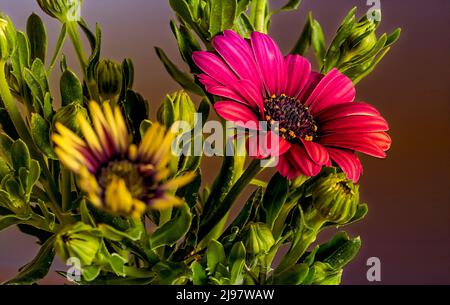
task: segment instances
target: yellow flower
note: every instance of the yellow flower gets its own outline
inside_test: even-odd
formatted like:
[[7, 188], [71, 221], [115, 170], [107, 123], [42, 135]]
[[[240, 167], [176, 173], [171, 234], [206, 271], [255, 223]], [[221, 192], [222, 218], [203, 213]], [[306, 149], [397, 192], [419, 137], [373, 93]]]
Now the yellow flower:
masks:
[[108, 103], [104, 103], [102, 108], [95, 102], [91, 102], [89, 106], [92, 127], [84, 115], [78, 116], [78, 121], [84, 140], [78, 136], [69, 129], [60, 123], [55, 123], [56, 133], [52, 134], [52, 139], [55, 144], [55, 151], [61, 162], [77, 175], [79, 185], [93, 205], [106, 210], [113, 214], [138, 218], [148, 209], [163, 209], [182, 204], [182, 200], [172, 194], [178, 187], [188, 184], [194, 177], [194, 172], [174, 178], [169, 166], [171, 155], [171, 145], [175, 135], [170, 132], [166, 132], [165, 128], [158, 124], [153, 124], [148, 130], [139, 145], [130, 144], [130, 138], [123, 115], [118, 107], [112, 108]]

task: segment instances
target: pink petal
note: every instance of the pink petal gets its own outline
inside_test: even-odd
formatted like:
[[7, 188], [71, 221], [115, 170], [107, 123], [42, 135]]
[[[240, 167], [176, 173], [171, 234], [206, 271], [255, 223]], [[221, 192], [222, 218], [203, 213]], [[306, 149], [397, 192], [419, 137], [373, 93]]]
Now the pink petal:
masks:
[[329, 157], [327, 149], [321, 145], [321, 144], [309, 141], [306, 141], [302, 139], [303, 140], [301, 140], [305, 148], [305, 149], [312, 161], [318, 165], [324, 165], [328, 163], [329, 161]]
[[308, 98], [305, 103], [306, 106], [310, 107], [311, 114], [316, 115], [325, 109], [334, 105], [350, 102], [353, 102], [355, 98], [355, 88], [352, 82], [348, 77], [341, 73], [337, 69], [333, 69], [326, 75], [322, 79]]
[[[254, 112], [248, 107], [240, 103], [231, 101], [221, 101], [214, 103], [214, 107], [219, 116], [220, 116], [226, 120], [230, 121], [241, 127], [247, 127], [250, 125], [259, 126], [258, 118]], [[250, 122], [252, 124], [246, 124]]]
[[363, 134], [344, 134], [346, 135], [338, 134], [333, 134], [320, 137], [318, 142], [327, 147], [335, 147], [346, 148], [352, 150], [358, 151], [366, 154], [372, 156], [380, 158], [385, 158], [386, 156], [385, 152], [375, 143], [369, 138], [365, 138]]
[[286, 66], [287, 70], [287, 84], [285, 92], [287, 96], [293, 97], [297, 97], [301, 91], [305, 89], [310, 77], [311, 73], [311, 65], [309, 61], [305, 58], [299, 55], [288, 55], [285, 59]]
[[320, 124], [319, 129], [320, 133], [351, 133], [374, 132], [378, 132], [385, 131], [389, 130], [389, 126], [385, 119], [380, 116], [351, 116], [347, 117], [343, 117], [331, 120]]
[[251, 42], [255, 58], [261, 72], [264, 83], [269, 95], [280, 95], [285, 92], [286, 76], [286, 68], [283, 56], [280, 50], [274, 41], [267, 35], [257, 32], [253, 32], [251, 35]]
[[308, 98], [322, 79], [324, 77], [322, 74], [312, 71], [309, 76], [309, 78], [304, 90], [302, 90], [300, 94], [297, 98], [300, 101], [304, 104]]
[[313, 161], [312, 161], [304, 147], [299, 145], [292, 145], [291, 149], [285, 153], [286, 157], [290, 157], [291, 158], [290, 162], [295, 165], [298, 170], [303, 174], [307, 176], [314, 176], [318, 174], [323, 166], [317, 164]]
[[192, 58], [195, 63], [201, 70], [220, 83], [225, 85], [233, 81], [237, 80], [236, 76], [224, 62], [216, 55], [212, 53], [204, 51], [198, 51], [193, 53]]
[[277, 168], [277, 170], [282, 176], [287, 178], [291, 180], [301, 175], [302, 173], [295, 165], [292, 161], [292, 159], [285, 154], [281, 155], [278, 161]]
[[[271, 131], [267, 132], [261, 131], [258, 135], [254, 135], [250, 134], [248, 141], [248, 149], [250, 156], [255, 157], [259, 159], [263, 159], [268, 157], [272, 157], [279, 156], [285, 153], [290, 149], [291, 145], [290, 143], [278, 135]], [[273, 147], [272, 144], [277, 145]]]
[[208, 92], [209, 92], [210, 89], [217, 86], [221, 86], [223, 85], [208, 75], [206, 74], [200, 74], [199, 76], [198, 74], [198, 79], [205, 87]]
[[262, 93], [264, 92], [259, 70], [258, 70], [252, 50], [248, 42], [231, 30], [225, 30], [223, 34], [216, 36], [213, 40], [213, 45], [215, 49], [238, 76], [239, 78], [251, 81], [258, 89]]
[[331, 158], [346, 174], [347, 178], [351, 180], [356, 183], [359, 179], [363, 171], [362, 165], [359, 159], [354, 152], [348, 150], [329, 148], [328, 150]]
[[348, 102], [350, 103], [339, 104], [328, 108], [322, 111], [316, 118], [318, 121], [323, 122], [334, 119], [339, 118], [353, 116], [380, 116], [380, 114], [376, 108], [369, 104], [360, 102]]

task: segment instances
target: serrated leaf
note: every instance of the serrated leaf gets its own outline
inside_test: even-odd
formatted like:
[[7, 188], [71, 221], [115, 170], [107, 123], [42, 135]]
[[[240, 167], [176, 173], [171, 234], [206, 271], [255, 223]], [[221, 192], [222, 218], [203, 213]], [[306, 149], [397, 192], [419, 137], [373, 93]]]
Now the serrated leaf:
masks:
[[[31, 216], [24, 217], [16, 215], [7, 215], [5, 216], [0, 216], [0, 231], [1, 231], [9, 227], [14, 225], [26, 223], [27, 221]], [[1, 195], [0, 198], [1, 200]]]
[[35, 76], [34, 76], [32, 71], [27, 68], [23, 68], [23, 77], [34, 98], [36, 98], [40, 105], [41, 110], [43, 107], [44, 96], [44, 92], [39, 82]]
[[49, 87], [48, 82], [47, 75], [44, 64], [40, 58], [36, 58], [33, 62], [32, 66], [31, 67], [31, 71], [33, 75], [36, 79], [40, 86], [45, 96], [46, 93], [49, 92]]

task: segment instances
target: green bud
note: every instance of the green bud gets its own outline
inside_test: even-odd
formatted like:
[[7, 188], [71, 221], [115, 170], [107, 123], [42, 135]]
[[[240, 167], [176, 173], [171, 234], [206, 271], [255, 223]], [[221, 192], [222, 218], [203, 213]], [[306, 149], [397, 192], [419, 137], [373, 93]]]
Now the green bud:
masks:
[[266, 224], [262, 223], [250, 223], [244, 231], [243, 236], [243, 242], [245, 246], [247, 253], [251, 255], [257, 256], [261, 254], [267, 254], [274, 244], [275, 244], [275, 240], [271, 231]]
[[103, 100], [112, 100], [118, 97], [121, 92], [122, 88], [123, 78], [122, 72], [122, 68], [120, 64], [111, 60], [102, 59], [97, 66], [96, 72], [97, 82], [99, 90], [100, 95]]
[[160, 123], [168, 127], [172, 126], [172, 124], [178, 121], [187, 122], [191, 128], [194, 128], [196, 121], [196, 108], [189, 95], [185, 91], [181, 90], [181, 91], [176, 92], [171, 95], [167, 95], [164, 101], [160, 107], [157, 112], [157, 118]]
[[359, 186], [355, 185], [344, 176], [346, 175], [342, 173], [332, 174], [329, 175], [318, 180], [313, 187], [312, 192], [312, 202], [313, 207], [318, 213], [320, 217], [329, 222], [332, 222], [336, 224], [344, 224], [352, 219], [356, 212], [359, 201]]
[[357, 23], [351, 32], [349, 36], [345, 42], [342, 47], [341, 57], [340, 62], [343, 63], [347, 62], [358, 56], [364, 55], [374, 48], [377, 42], [377, 37], [375, 32], [377, 27], [378, 23], [373, 20], [369, 20], [365, 16], [361, 21]]
[[63, 229], [57, 236], [55, 242], [55, 248], [64, 262], [71, 257], [78, 258], [83, 266], [90, 266], [96, 257], [100, 249], [102, 240], [100, 231], [84, 223], [80, 222], [73, 225], [71, 225]]
[[5, 17], [4, 15], [0, 13], [0, 60], [6, 60], [10, 57], [13, 52], [15, 48], [15, 38], [16, 34], [15, 29], [9, 17]]
[[55, 129], [55, 124], [58, 122], [62, 124], [78, 135], [81, 135], [81, 128], [78, 121], [77, 117], [82, 116], [89, 121], [88, 111], [78, 102], [74, 102], [59, 109], [53, 117], [52, 130], [53, 132]]
[[51, 16], [51, 17], [55, 18], [59, 20], [63, 23], [74, 21], [79, 21], [81, 13], [81, 7], [83, 3], [83, 0], [37, 0], [38, 4], [44, 12]]

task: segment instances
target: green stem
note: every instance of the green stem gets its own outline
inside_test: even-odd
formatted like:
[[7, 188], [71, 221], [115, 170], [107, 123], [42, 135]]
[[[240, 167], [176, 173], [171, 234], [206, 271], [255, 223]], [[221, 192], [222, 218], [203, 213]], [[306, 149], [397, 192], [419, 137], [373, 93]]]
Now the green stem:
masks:
[[199, 234], [199, 238], [200, 240], [208, 234], [211, 229], [230, 211], [234, 203], [237, 198], [254, 177], [262, 171], [265, 167], [261, 167], [261, 160], [254, 159], [250, 164], [242, 175], [229, 191], [222, 202], [218, 206], [216, 210], [206, 219], [200, 227]]
[[257, 0], [255, 5], [254, 8], [254, 26], [256, 31], [264, 33], [266, 32], [266, 16], [267, 0]]
[[61, 184], [62, 204], [62, 211], [67, 211], [71, 201], [71, 172], [67, 169], [63, 168], [61, 172]]
[[73, 45], [80, 64], [80, 66], [82, 70], [84, 75], [86, 76], [86, 68], [88, 64], [87, 58], [84, 50], [82, 42], [80, 38], [78, 29], [78, 25], [76, 21], [71, 21], [66, 23], [68, 33]]

